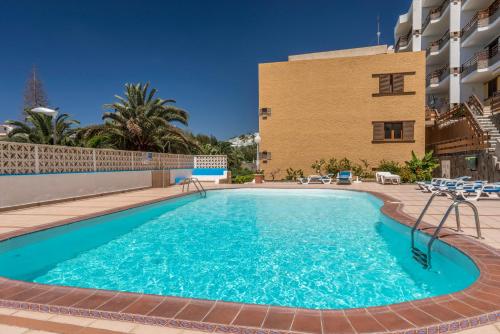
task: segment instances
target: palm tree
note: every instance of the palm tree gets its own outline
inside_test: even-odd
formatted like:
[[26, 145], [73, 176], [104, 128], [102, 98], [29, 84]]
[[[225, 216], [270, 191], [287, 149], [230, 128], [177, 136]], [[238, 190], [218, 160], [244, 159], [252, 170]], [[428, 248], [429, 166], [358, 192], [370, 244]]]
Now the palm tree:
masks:
[[[20, 121], [10, 120], [6, 121], [6, 124], [14, 125], [14, 129], [8, 134], [8, 140], [18, 142], [55, 145], [73, 145], [73, 136], [76, 130], [72, 126], [79, 123], [79, 121], [71, 119], [69, 114], [64, 113], [57, 116], [55, 122], [55, 132], [52, 117], [44, 114], [34, 112], [28, 109], [25, 110], [26, 117], [24, 122]], [[54, 131], [56, 135], [56, 142], [54, 142]]]
[[115, 148], [148, 151], [154, 151], [184, 153], [189, 151], [193, 144], [182, 130], [171, 123], [176, 122], [186, 125], [188, 124], [188, 113], [183, 110], [172, 105], [176, 100], [155, 97], [157, 90], [153, 88], [148, 92], [149, 83], [143, 84], [139, 83], [134, 85], [130, 84], [125, 84], [125, 97], [115, 96], [118, 101], [104, 106], [108, 111], [103, 116], [105, 123], [98, 132], [101, 136], [106, 136], [106, 141], [112, 142]]

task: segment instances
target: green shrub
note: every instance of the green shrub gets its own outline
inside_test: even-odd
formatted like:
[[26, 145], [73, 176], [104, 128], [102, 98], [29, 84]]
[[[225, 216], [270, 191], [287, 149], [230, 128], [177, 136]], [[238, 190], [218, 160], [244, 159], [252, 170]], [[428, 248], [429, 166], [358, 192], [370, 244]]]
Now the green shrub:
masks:
[[252, 174], [250, 175], [239, 175], [234, 178], [233, 182], [237, 184], [242, 184], [247, 182], [251, 182], [254, 178], [254, 175]]
[[326, 164], [325, 166], [325, 170], [327, 174], [331, 174], [336, 175], [339, 171], [340, 169], [338, 160], [334, 158], [330, 158]]
[[343, 159], [339, 160], [335, 158], [330, 158], [326, 164], [324, 164], [324, 168], [327, 174], [330, 174], [337, 175], [338, 172], [344, 170], [353, 170], [355, 166], [348, 158], [344, 157]]
[[412, 183], [416, 182], [416, 175], [406, 166], [404, 167], [402, 167], [398, 175], [401, 177], [401, 181], [404, 183]]
[[412, 158], [410, 161], [406, 161], [404, 166], [401, 166], [398, 162], [382, 160], [378, 168], [379, 171], [387, 171], [401, 176], [402, 182], [411, 183], [418, 181], [431, 180], [433, 170], [439, 166], [439, 163], [433, 155], [432, 151], [426, 153], [422, 158], [418, 158], [412, 150]]
[[390, 172], [393, 174], [395, 174], [399, 175], [402, 167], [399, 162], [393, 161], [381, 160], [383, 161], [380, 161], [378, 168], [379, 171], [383, 171]]
[[316, 173], [321, 174], [322, 174], [322, 170], [325, 164], [325, 160], [323, 159], [319, 159], [321, 160], [316, 160], [311, 166], [311, 167]]
[[286, 174], [285, 180], [292, 181], [297, 181], [298, 178], [300, 178], [304, 177], [304, 174], [302, 170], [300, 169], [295, 170], [292, 168], [287, 168], [286, 170], [287, 176]]
[[422, 158], [418, 158], [412, 150], [412, 159], [405, 162], [406, 166], [415, 176], [415, 181], [420, 181], [431, 180], [433, 170], [437, 168], [439, 164], [438, 160], [433, 156], [433, 151], [426, 152]]
[[339, 169], [342, 170], [351, 170], [353, 169], [353, 165], [351, 161], [347, 158], [345, 157], [339, 161]]

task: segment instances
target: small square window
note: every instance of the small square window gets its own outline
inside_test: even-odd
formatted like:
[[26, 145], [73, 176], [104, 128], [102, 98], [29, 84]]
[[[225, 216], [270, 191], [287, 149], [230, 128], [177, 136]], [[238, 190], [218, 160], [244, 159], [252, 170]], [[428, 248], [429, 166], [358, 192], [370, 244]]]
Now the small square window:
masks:
[[402, 133], [403, 126], [402, 122], [392, 122], [390, 123], [384, 123], [384, 139], [387, 140], [401, 140], [403, 136]]

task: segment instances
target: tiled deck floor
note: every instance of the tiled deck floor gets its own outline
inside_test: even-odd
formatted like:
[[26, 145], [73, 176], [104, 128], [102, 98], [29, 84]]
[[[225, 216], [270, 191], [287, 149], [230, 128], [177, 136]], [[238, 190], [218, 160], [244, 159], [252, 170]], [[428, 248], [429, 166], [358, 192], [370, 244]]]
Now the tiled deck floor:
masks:
[[[28, 231], [37, 226], [59, 221], [144, 202], [181, 193], [181, 187], [175, 186], [164, 189], [149, 189], [61, 203], [4, 212], [0, 213], [0, 235], [16, 232]], [[46, 323], [64, 323], [79, 326], [78, 332], [74, 327], [67, 333], [115, 333], [119, 332], [130, 333], [171, 333], [192, 332], [180, 329], [156, 327], [116, 321], [99, 320], [67, 316], [48, 314], [34, 312], [0, 309], [0, 324], [4, 324], [0, 329], [0, 333], [35, 333], [28, 328], [43, 329], [34, 325], [22, 327], [23, 321], [18, 324], [5, 323], [1, 318], [1, 314], [10, 314], [12, 319], [33, 319]], [[317, 188], [343, 188], [381, 192], [400, 200], [404, 206], [404, 211], [413, 217], [417, 217], [430, 196], [417, 190], [415, 186], [410, 185], [394, 186], [390, 185], [384, 186], [373, 183], [362, 183], [349, 186], [323, 185], [313, 186]], [[482, 242], [500, 251], [500, 201], [490, 200], [477, 201], [480, 215], [483, 234]], [[451, 202], [445, 198], [437, 198], [426, 217], [425, 222], [438, 224], [442, 215]], [[475, 236], [475, 231], [472, 213], [469, 208], [463, 207], [461, 211], [462, 227], [465, 235]], [[499, 334], [499, 323], [466, 331], [463, 333]], [[297, 184], [267, 183], [263, 187], [283, 188], [292, 187], [297, 187]], [[56, 327], [48, 332], [61, 333], [66, 333], [68, 328]], [[455, 227], [455, 218], [452, 214], [446, 226]], [[227, 185], [207, 185], [207, 188], [229, 187]]]

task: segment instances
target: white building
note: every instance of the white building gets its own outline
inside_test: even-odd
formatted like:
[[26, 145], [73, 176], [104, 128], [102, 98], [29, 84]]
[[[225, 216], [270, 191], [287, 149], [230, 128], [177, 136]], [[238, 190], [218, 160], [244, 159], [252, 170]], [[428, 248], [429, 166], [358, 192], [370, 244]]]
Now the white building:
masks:
[[0, 137], [7, 136], [9, 132], [13, 129], [13, 126], [10, 125], [0, 124]]
[[440, 111], [446, 110], [453, 106], [468, 100], [472, 95], [476, 95], [481, 102], [487, 106], [499, 92], [500, 57], [498, 51], [498, 45], [500, 34], [500, 0], [413, 0], [407, 13], [400, 16], [395, 27], [395, 52], [420, 51], [426, 51], [427, 57], [427, 105]]

